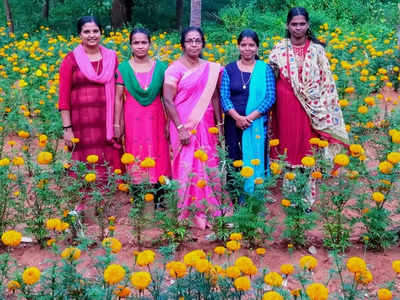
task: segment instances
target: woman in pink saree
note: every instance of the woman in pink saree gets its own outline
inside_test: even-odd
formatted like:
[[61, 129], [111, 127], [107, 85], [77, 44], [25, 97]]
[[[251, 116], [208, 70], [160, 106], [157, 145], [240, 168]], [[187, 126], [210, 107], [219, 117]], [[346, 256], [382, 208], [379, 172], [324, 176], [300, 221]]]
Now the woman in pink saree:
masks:
[[219, 214], [218, 208], [219, 202], [209, 183], [213, 182], [215, 188], [216, 176], [215, 172], [218, 165], [217, 150], [218, 132], [214, 127], [221, 128], [221, 113], [217, 88], [217, 84], [221, 68], [219, 64], [208, 62], [200, 58], [202, 49], [205, 45], [204, 36], [200, 28], [190, 27], [182, 31], [181, 40], [183, 55], [179, 59], [171, 64], [165, 73], [163, 92], [166, 110], [170, 120], [169, 125], [170, 140], [172, 151], [172, 177], [180, 183], [179, 195], [180, 199], [178, 205], [181, 210], [181, 218], [188, 218], [192, 210], [194, 215], [194, 222], [197, 227], [203, 229], [208, 225], [207, 214], [211, 214], [215, 216]]

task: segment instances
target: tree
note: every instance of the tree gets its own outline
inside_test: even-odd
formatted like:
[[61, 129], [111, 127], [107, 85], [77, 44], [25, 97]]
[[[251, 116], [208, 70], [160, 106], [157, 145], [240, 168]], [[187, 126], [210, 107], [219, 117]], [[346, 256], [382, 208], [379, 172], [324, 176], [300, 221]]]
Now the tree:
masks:
[[47, 20], [48, 20], [49, 14], [49, 0], [44, 0], [42, 11], [42, 17]]
[[9, 32], [14, 33], [14, 27], [13, 20], [12, 16], [11, 11], [8, 0], [3, 0], [6, 16], [7, 23], [9, 28]]
[[131, 0], [114, 0], [112, 1], [111, 14], [111, 23], [113, 28], [120, 28], [125, 24], [129, 23], [131, 21], [133, 1]]
[[182, 30], [182, 26], [183, 10], [183, 0], [176, 0], [176, 30], [177, 28], [180, 32]]
[[191, 0], [191, 9], [190, 22], [190, 26], [194, 26], [199, 27], [201, 26], [201, 13], [202, 1], [200, 0]]

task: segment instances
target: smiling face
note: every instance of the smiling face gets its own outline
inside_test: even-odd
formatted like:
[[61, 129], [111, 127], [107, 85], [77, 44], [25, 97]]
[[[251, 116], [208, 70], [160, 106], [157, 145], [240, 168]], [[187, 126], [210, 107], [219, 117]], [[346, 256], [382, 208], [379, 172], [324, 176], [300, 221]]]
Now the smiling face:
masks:
[[131, 47], [133, 56], [137, 57], [138, 58], [143, 58], [147, 56], [150, 47], [150, 43], [149, 39], [147, 35], [143, 33], [137, 32], [132, 37]]
[[199, 57], [201, 53], [203, 46], [202, 38], [201, 37], [200, 33], [196, 31], [190, 31], [186, 34], [184, 42], [184, 53], [190, 57]]
[[241, 41], [238, 47], [240, 53], [240, 57], [245, 60], [251, 60], [255, 59], [255, 57], [258, 51], [258, 47], [255, 41], [250, 37], [244, 37]]
[[287, 24], [287, 28], [292, 38], [299, 39], [306, 37], [306, 33], [309, 28], [309, 24], [306, 20], [306, 19], [303, 15], [299, 15], [294, 17], [293, 17], [289, 23]]
[[82, 41], [82, 45], [86, 47], [96, 47], [100, 44], [101, 38], [101, 32], [99, 27], [93, 22], [88, 22], [83, 25], [80, 33], [80, 37]]

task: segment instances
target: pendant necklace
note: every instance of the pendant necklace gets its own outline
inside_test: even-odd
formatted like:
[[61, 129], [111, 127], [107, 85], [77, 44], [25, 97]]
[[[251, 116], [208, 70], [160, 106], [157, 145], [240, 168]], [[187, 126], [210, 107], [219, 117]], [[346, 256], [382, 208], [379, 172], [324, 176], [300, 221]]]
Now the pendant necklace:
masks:
[[249, 84], [250, 81], [252, 76], [252, 72], [250, 72], [250, 75], [246, 83], [244, 80], [243, 73], [240, 69], [239, 67], [240, 75], [241, 73], [242, 89], [244, 90], [246, 89], [248, 84]]
[[147, 91], [149, 84], [151, 70], [152, 70], [154, 62], [152, 62], [150, 69], [147, 73], [146, 75], [146, 79], [144, 87], [144, 90]]

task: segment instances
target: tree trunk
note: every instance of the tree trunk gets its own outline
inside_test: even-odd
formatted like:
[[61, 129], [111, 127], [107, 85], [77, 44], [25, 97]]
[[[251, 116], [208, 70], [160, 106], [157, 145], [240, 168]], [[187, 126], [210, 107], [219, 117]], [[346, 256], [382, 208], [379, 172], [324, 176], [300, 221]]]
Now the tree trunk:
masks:
[[132, 0], [113, 0], [112, 2], [111, 15], [111, 23], [113, 28], [122, 28], [124, 24], [127, 24], [131, 19], [132, 14], [131, 13], [133, 2]]
[[191, 9], [190, 22], [190, 26], [194, 26], [199, 27], [201, 26], [201, 8], [202, 4], [201, 0], [191, 0]]
[[44, 0], [42, 11], [42, 17], [47, 20], [48, 20], [49, 14], [49, 0]]
[[177, 28], [180, 32], [182, 30], [182, 26], [183, 10], [183, 0], [176, 0], [176, 30]]
[[3, 0], [6, 15], [7, 25], [8, 23], [9, 32], [14, 33], [14, 26], [11, 11], [8, 0]]

